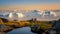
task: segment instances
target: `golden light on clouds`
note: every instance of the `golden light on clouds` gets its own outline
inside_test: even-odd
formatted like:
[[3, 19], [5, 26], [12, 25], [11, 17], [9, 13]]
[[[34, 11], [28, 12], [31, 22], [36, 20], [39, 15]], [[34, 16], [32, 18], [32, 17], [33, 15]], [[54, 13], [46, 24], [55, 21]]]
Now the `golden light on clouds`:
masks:
[[60, 5], [41, 5], [37, 6], [31, 5], [27, 5], [29, 6], [11, 6], [1, 7], [0, 10], [60, 10]]

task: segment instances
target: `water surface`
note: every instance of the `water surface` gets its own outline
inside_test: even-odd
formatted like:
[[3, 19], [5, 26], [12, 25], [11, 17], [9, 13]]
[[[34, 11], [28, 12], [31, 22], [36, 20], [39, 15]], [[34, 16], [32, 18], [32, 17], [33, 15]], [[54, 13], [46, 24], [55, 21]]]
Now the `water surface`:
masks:
[[31, 30], [30, 27], [25, 27], [21, 28], [15, 29], [7, 33], [8, 34], [36, 34], [34, 33], [33, 33], [29, 30]]

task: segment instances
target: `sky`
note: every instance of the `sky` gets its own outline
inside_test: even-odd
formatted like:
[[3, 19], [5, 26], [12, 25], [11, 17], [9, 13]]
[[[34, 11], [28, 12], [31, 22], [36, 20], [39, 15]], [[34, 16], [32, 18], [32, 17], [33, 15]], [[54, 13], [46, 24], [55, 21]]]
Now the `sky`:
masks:
[[60, 0], [0, 0], [0, 10], [60, 10]]

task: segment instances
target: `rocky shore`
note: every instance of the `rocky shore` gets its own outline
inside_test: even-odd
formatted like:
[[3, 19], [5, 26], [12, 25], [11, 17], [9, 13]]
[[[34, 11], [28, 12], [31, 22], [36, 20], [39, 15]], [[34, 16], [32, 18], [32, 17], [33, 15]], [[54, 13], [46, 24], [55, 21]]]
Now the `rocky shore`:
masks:
[[0, 32], [0, 34], [7, 34], [4, 32]]
[[[26, 21], [17, 21], [17, 20], [9, 21], [9, 20], [3, 18], [0, 18], [0, 34], [6, 34], [8, 32], [14, 29], [16, 29], [16, 28], [21, 28], [22, 27], [28, 26], [31, 27], [31, 26], [34, 26], [31, 28], [31, 31], [35, 33], [36, 29], [35, 27], [37, 26], [37, 33], [40, 33], [41, 32], [41, 30], [45, 30], [43, 32], [47, 30], [50, 31], [54, 29], [55, 30], [55, 28], [57, 28], [58, 27], [59, 28], [60, 26], [59, 25], [60, 25], [60, 20], [57, 21], [39, 21], [37, 19], [26, 20]], [[51, 27], [52, 29], [50, 29]], [[60, 29], [58, 29], [60, 31]], [[42, 28], [40, 29], [40, 28]], [[59, 25], [58, 24], [59, 24]], [[57, 25], [58, 25], [58, 26]], [[59, 26], [59, 27], [58, 26]]]
[[10, 31], [14, 29], [15, 28], [13, 28], [9, 26], [4, 25], [0, 25], [0, 34], [5, 34]]
[[5, 34], [10, 31], [14, 29], [19, 28], [26, 26], [26, 24], [29, 24], [24, 22], [26, 21], [22, 22], [19, 22], [15, 20], [16, 21], [10, 21], [6, 19], [2, 18], [0, 18], [0, 34]]

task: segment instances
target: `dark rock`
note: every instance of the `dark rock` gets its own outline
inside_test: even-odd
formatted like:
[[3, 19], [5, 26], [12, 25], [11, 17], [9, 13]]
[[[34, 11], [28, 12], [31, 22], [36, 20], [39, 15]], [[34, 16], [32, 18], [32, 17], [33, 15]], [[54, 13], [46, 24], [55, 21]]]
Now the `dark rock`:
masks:
[[4, 32], [0, 32], [0, 34], [7, 34]]
[[35, 33], [41, 34], [46, 31], [44, 31], [44, 30], [40, 28], [38, 30], [38, 27], [31, 27], [31, 31]]
[[1, 18], [0, 16], [0, 19], [3, 20], [1, 21], [5, 23], [9, 21], [8, 20], [4, 18]]

